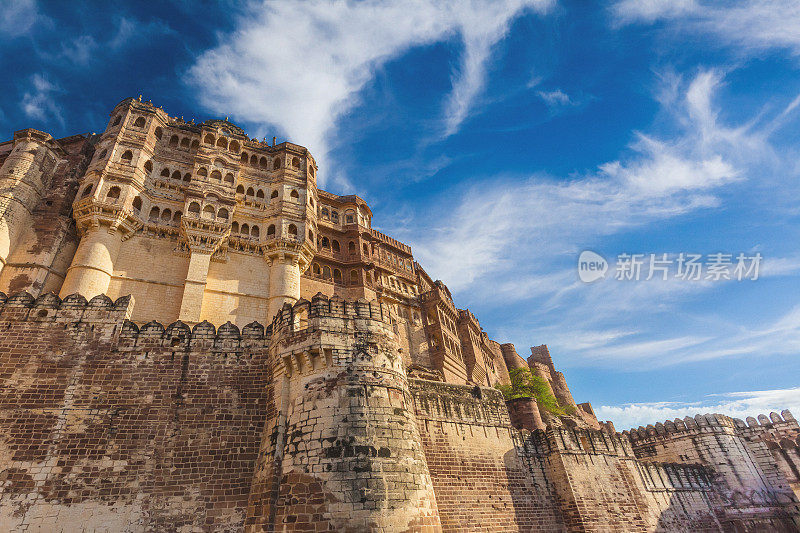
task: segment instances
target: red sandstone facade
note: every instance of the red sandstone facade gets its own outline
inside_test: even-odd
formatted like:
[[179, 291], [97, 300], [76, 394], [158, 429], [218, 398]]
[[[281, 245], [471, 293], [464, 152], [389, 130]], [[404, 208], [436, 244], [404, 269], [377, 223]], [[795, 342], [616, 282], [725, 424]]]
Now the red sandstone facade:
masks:
[[[457, 308], [448, 289], [415, 262], [410, 247], [372, 228], [372, 211], [360, 197], [334, 195], [316, 187], [316, 162], [303, 146], [254, 141], [227, 120], [187, 124], [142, 101], [127, 99], [114, 108], [104, 134], [56, 139], [36, 130], [23, 130], [0, 146], [0, 366], [0, 530], [23, 531], [798, 531], [800, 427], [788, 411], [745, 421], [707, 414], [618, 433], [610, 422], [598, 422], [589, 403], [577, 404], [545, 345], [533, 347], [526, 362], [511, 345], [490, 340], [471, 311]], [[508, 382], [510, 370], [527, 367], [544, 380], [568, 416], [552, 416], [531, 397], [506, 402], [493, 385]]]

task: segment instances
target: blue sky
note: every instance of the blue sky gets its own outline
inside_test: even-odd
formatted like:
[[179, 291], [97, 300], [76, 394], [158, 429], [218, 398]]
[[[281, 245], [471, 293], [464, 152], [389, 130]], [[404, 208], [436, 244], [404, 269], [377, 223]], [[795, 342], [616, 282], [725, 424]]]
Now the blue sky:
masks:
[[[800, 135], [800, 3], [785, 1], [722, 2], [638, 0], [604, 3], [552, 0], [472, 2], [195, 3], [43, 2], [12, 0], [0, 21], [0, 125], [8, 138], [17, 129], [36, 126], [57, 136], [103, 130], [111, 108], [121, 99], [141, 94], [173, 115], [200, 120], [228, 116], [252, 136], [284, 138], [308, 147], [319, 161], [322, 186], [336, 194], [357, 193], [371, 203], [377, 228], [411, 244], [422, 266], [449, 285], [459, 306], [471, 308], [492, 338], [513, 342], [524, 356], [531, 345], [548, 344], [577, 401], [591, 401], [601, 418], [611, 418], [619, 428], [713, 410], [741, 416], [788, 407], [800, 415], [800, 211]], [[615, 280], [613, 264], [620, 253], [677, 254], [762, 254], [758, 280]], [[577, 258], [582, 250], [594, 250], [612, 263], [607, 278], [586, 284], [577, 279]]]

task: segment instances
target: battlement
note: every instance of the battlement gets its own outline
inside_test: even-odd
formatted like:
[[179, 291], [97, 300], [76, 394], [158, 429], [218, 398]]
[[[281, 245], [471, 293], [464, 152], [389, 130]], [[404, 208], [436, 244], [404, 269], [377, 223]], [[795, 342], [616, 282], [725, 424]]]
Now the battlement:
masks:
[[715, 432], [734, 433], [737, 427], [733, 418], [724, 415], [723, 414], [699, 414], [694, 417], [677, 418], [673, 420], [668, 420], [663, 423], [659, 422], [654, 425], [642, 426], [638, 428], [633, 428], [629, 431], [623, 431], [623, 434], [627, 435], [634, 444], [643, 441], [675, 438], [691, 434]]
[[743, 421], [737, 418], [733, 420], [737, 428], [742, 429], [762, 429], [766, 428], [770, 429], [785, 425], [792, 426], [799, 429], [798, 423], [789, 410], [782, 410], [780, 416], [777, 412], [772, 412], [767, 415], [761, 414], [756, 417], [748, 417]]
[[347, 301], [337, 297], [329, 298], [321, 294], [316, 295], [311, 302], [301, 299], [293, 305], [286, 304], [266, 327], [255, 320], [241, 329], [229, 321], [217, 327], [206, 320], [191, 326], [179, 320], [166, 325], [154, 320], [140, 326], [129, 320], [135, 303], [132, 296], [119, 297], [115, 302], [105, 295], [98, 295], [89, 300], [78, 294], [72, 294], [62, 299], [50, 292], [35, 298], [27, 292], [23, 291], [8, 296], [0, 291], [0, 320], [47, 322], [109, 322], [120, 323], [119, 340], [121, 348], [141, 347], [145, 345], [149, 347], [191, 348], [192, 346], [213, 347], [229, 351], [266, 346], [274, 337], [316, 329], [337, 329], [330, 319], [355, 319], [376, 321], [385, 325], [391, 325], [393, 320], [388, 305], [363, 300]]
[[604, 455], [633, 458], [635, 457], [631, 444], [627, 437], [622, 434], [610, 434], [604, 431], [586, 428], [568, 427], [558, 427], [548, 426], [546, 434], [552, 448], [564, 453], [572, 453], [596, 455]]
[[98, 295], [89, 300], [78, 294], [67, 295], [63, 300], [53, 293], [47, 293], [35, 298], [25, 290], [8, 296], [0, 291], [0, 319], [43, 321], [51, 320], [62, 321], [66, 320], [75, 321], [93, 321], [113, 319], [128, 319], [134, 304], [133, 296], [123, 296], [114, 301], [106, 295]]
[[508, 427], [510, 423], [508, 413], [502, 393], [496, 389], [447, 383], [422, 379], [409, 379], [409, 387], [414, 400], [417, 418], [424, 420], [469, 424], [478, 424], [484, 426]]
[[780, 415], [772, 411], [768, 417], [762, 414], [757, 417], [747, 417], [746, 422], [740, 419], [718, 414], [699, 414], [694, 417], [677, 418], [673, 420], [667, 420], [663, 423], [659, 422], [654, 425], [643, 426], [622, 432], [635, 443], [651, 440], [666, 439], [680, 437], [690, 434], [704, 432], [720, 432], [741, 434], [747, 436], [765, 429], [777, 429], [787, 427], [800, 431], [800, 427], [789, 410], [783, 410]]
[[336, 296], [329, 298], [322, 293], [318, 293], [309, 301], [302, 298], [293, 305], [286, 303], [277, 313], [268, 328], [269, 334], [276, 334], [286, 332], [295, 332], [306, 329], [321, 326], [322, 323], [314, 319], [369, 319], [391, 325], [393, 320], [389, 306], [375, 301], [369, 301], [363, 298], [353, 301], [348, 301]]

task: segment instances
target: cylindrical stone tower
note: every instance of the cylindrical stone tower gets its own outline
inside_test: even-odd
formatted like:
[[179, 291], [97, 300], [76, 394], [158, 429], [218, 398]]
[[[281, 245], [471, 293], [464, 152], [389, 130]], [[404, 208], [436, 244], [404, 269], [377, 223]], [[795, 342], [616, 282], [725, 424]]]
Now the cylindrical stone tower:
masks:
[[0, 272], [17, 244], [22, 233], [31, 225], [31, 213], [41, 199], [44, 188], [57, 161], [55, 154], [46, 144], [52, 140], [51, 135], [32, 129], [15, 132], [13, 149], [0, 169]]
[[122, 242], [122, 236], [117, 232], [112, 230], [107, 226], [97, 226], [92, 228], [83, 235], [61, 289], [60, 294], [62, 298], [75, 293], [80, 294], [88, 299], [101, 294], [105, 294], [108, 289], [113, 271], [114, 262]]
[[311, 303], [302, 299], [293, 306], [285, 305], [268, 330], [273, 389], [268, 407], [268, 417], [251, 494], [246, 531], [439, 531], [440, 527], [434, 492], [421, 444], [399, 346], [387, 307], [365, 301], [349, 302], [317, 295]]

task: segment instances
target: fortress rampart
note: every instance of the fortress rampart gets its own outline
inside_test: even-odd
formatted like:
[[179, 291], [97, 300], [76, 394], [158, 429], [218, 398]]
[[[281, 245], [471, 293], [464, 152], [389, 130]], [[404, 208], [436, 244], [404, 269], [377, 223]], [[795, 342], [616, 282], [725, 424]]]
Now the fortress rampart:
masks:
[[[577, 403], [545, 345], [534, 346], [527, 361], [510, 345], [491, 340], [470, 310], [458, 308], [447, 286], [414, 261], [411, 247], [373, 228], [370, 206], [356, 195], [340, 196], [317, 188], [317, 163], [302, 145], [253, 140], [226, 119], [187, 123], [142, 100], [127, 99], [114, 106], [104, 133], [56, 139], [40, 130], [22, 130], [0, 145], [0, 296], [0, 529], [11, 531], [631, 531], [798, 531], [799, 427], [789, 411], [744, 421], [708, 414], [618, 433], [610, 422], [598, 422], [590, 403]], [[494, 386], [510, 384], [510, 371], [527, 368], [544, 380], [558, 405], [545, 407], [534, 397], [507, 399]]]

